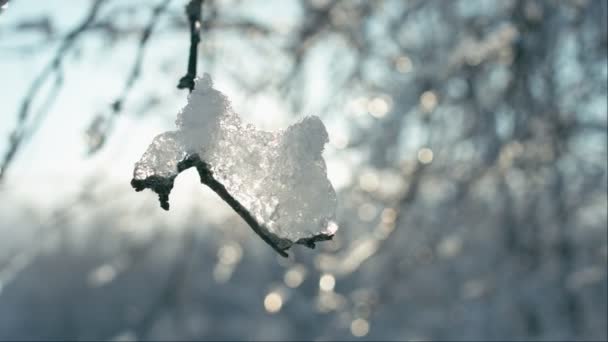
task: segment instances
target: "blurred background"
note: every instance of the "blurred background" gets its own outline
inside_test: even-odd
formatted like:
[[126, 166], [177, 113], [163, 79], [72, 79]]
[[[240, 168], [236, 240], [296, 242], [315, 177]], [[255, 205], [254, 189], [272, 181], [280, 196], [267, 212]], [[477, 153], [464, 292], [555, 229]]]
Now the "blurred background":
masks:
[[276, 340], [607, 340], [607, 160], [608, 2], [600, 0], [542, 1], [204, 0], [197, 72], [208, 72], [244, 120], [266, 130], [280, 129], [308, 114], [319, 115], [325, 123], [331, 140], [324, 151], [329, 176], [338, 194], [338, 233], [333, 241], [321, 243], [313, 250], [295, 246], [287, 259], [281, 258], [189, 170], [176, 179], [169, 213], [161, 209], [153, 192], [135, 193], [130, 186], [133, 166], [156, 134], [173, 128], [177, 111], [186, 103], [187, 91], [175, 87], [186, 71], [190, 36], [184, 0], [57, 0], [51, 1], [1, 0], [0, 31], [0, 339], [135, 340], [173, 339]]

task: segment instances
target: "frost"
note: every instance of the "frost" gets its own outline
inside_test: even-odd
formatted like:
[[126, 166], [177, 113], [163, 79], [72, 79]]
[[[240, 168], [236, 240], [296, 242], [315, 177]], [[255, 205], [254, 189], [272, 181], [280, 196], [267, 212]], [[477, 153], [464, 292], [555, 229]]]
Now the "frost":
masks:
[[176, 177], [182, 171], [191, 167], [196, 167], [202, 182], [211, 188], [239, 214], [261, 237], [281, 254], [295, 243], [303, 244], [313, 248], [316, 241], [329, 240], [335, 233], [338, 227], [333, 221], [336, 205], [336, 194], [326, 175], [326, 167], [322, 155], [323, 147], [328, 141], [328, 136], [322, 121], [316, 116], [307, 117], [283, 131], [273, 132], [260, 131], [251, 125], [242, 122], [238, 114], [234, 112], [227, 97], [214, 88], [209, 74], [197, 80], [195, 88], [188, 98], [188, 102], [178, 115], [176, 122], [177, 130], [163, 133], [155, 137], [145, 153], [135, 165], [132, 186], [138, 191], [148, 188], [158, 193], [162, 209], [169, 210], [169, 195]]

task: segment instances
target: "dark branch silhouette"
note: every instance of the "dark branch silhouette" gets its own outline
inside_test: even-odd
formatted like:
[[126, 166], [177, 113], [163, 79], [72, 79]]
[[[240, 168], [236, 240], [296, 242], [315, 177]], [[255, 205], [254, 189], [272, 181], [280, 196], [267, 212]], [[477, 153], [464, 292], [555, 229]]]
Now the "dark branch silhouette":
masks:
[[187, 74], [180, 79], [177, 87], [180, 89], [188, 88], [190, 92], [194, 89], [194, 80], [197, 74], [198, 46], [200, 41], [201, 19], [201, 15], [203, 0], [191, 0], [186, 7], [186, 13], [189, 21], [190, 33], [190, 45], [188, 63]]

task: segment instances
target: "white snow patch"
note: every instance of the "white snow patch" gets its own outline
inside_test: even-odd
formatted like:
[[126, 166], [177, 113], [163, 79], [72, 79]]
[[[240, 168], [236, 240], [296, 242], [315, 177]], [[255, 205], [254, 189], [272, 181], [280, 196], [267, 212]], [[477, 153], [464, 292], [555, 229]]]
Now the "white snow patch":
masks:
[[326, 165], [321, 153], [329, 138], [325, 127], [318, 117], [310, 116], [282, 131], [268, 132], [258, 130], [252, 125], [244, 123], [232, 107], [226, 96], [214, 88], [210, 75], [197, 79], [194, 91], [189, 95], [187, 104], [178, 114], [176, 122], [177, 130], [166, 132], [156, 136], [134, 169], [134, 180], [145, 180], [153, 176], [168, 178], [178, 175], [178, 164], [189, 156], [197, 154], [210, 167], [214, 178], [224, 185], [229, 193], [236, 199], [269, 231], [279, 237], [288, 239], [293, 242], [318, 235], [334, 235], [338, 226], [333, 222], [336, 208], [336, 194], [327, 177]]

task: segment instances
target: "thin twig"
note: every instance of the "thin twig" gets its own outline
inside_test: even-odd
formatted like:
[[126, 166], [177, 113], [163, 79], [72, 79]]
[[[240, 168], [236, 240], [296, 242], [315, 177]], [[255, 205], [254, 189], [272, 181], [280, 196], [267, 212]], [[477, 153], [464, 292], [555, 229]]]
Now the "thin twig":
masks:
[[331, 240], [334, 236], [321, 233], [310, 237], [300, 239], [294, 242], [288, 239], [282, 238], [273, 233], [253, 216], [251, 212], [232, 196], [222, 183], [215, 178], [207, 163], [206, 163], [196, 154], [192, 154], [177, 164], [177, 174], [167, 177], [162, 177], [157, 175], [153, 175], [143, 179], [132, 179], [131, 184], [136, 191], [141, 191], [148, 188], [158, 194], [161, 207], [167, 211], [169, 208], [169, 195], [174, 185], [174, 181], [178, 174], [192, 167], [196, 168], [199, 174], [201, 183], [206, 185], [210, 188], [225, 202], [249, 225], [254, 232], [283, 257], [289, 256], [285, 251], [289, 249], [294, 243], [306, 246], [310, 248], [315, 248], [316, 242]]
[[[161, 207], [167, 211], [169, 208], [169, 195], [174, 185], [174, 181], [177, 175], [187, 169], [195, 167], [199, 174], [201, 183], [206, 185], [210, 188], [237, 213], [243, 218], [252, 229], [259, 236], [276, 251], [282, 256], [287, 257], [285, 250], [291, 248], [292, 242], [281, 238], [273, 234], [260, 224], [250, 212], [237, 200], [231, 195], [222, 183], [215, 179], [212, 172], [204, 161], [202, 161], [198, 155], [195, 154], [178, 163], [177, 167], [178, 171], [176, 175], [166, 178], [155, 175], [142, 179], [132, 179], [131, 184], [136, 191], [141, 191], [148, 188], [158, 194]], [[322, 240], [317, 237], [317, 240], [301, 241], [297, 241], [310, 247], [314, 247], [314, 242]]]
[[181, 89], [188, 88], [191, 93], [194, 88], [194, 80], [196, 76], [197, 57], [198, 45], [200, 41], [201, 15], [203, 0], [191, 0], [186, 7], [186, 12], [190, 25], [190, 37], [191, 35], [188, 65], [187, 74], [180, 79], [177, 88]]

